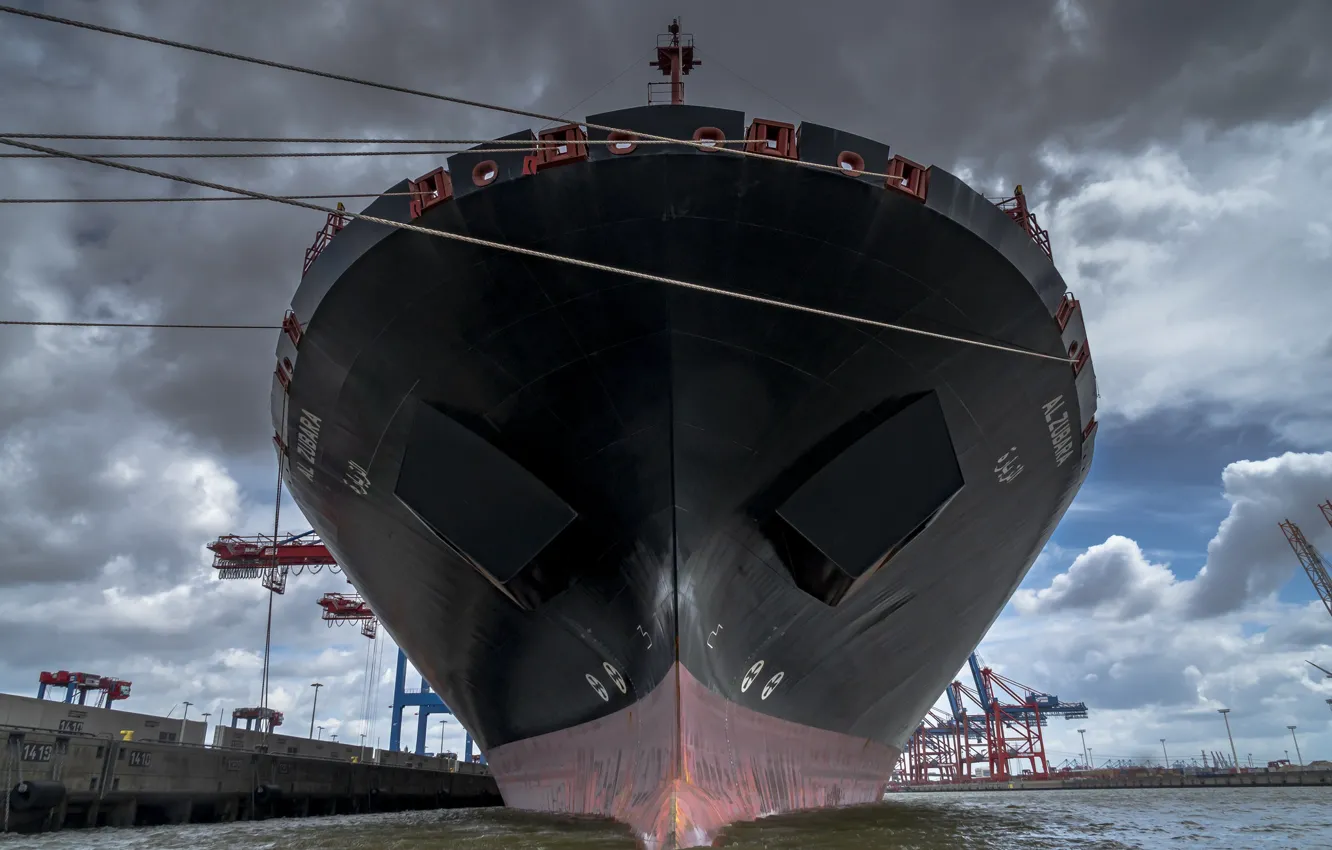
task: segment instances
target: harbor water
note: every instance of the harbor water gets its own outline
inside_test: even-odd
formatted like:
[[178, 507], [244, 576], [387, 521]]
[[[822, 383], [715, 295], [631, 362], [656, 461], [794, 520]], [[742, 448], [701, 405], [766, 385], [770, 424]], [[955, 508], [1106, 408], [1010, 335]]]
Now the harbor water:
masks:
[[[1185, 847], [1233, 849], [1332, 847], [1332, 819], [1327, 818], [1332, 789], [1321, 787], [1262, 788], [1145, 789], [892, 795], [880, 805], [772, 817], [727, 829], [721, 842], [725, 847], [782, 850], [947, 850], [954, 848], [1090, 848], [1094, 849]], [[596, 819], [551, 817], [504, 809], [467, 809], [150, 828], [74, 830], [40, 836], [0, 836], [2, 850], [68, 850], [93, 846], [101, 850], [472, 850], [559, 850], [635, 848], [624, 827]]]

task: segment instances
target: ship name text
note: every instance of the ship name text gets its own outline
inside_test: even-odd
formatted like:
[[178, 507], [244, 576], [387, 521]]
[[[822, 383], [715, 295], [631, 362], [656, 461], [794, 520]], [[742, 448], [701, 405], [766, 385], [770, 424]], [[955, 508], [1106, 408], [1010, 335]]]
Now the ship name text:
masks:
[[1073, 453], [1073, 434], [1068, 412], [1064, 400], [1064, 396], [1060, 395], [1043, 405], [1044, 416], [1050, 435], [1055, 456], [1056, 466], [1061, 466]]
[[307, 464], [297, 463], [297, 470], [309, 480], [313, 482], [315, 458], [322, 419], [306, 410], [302, 409], [299, 421], [296, 450], [297, 454], [307, 462]]
[[998, 458], [994, 470], [1001, 483], [1010, 483], [1017, 478], [1026, 467], [1020, 463], [1017, 447], [1010, 447], [1008, 452]]
[[359, 495], [363, 496], [367, 494], [370, 486], [370, 482], [367, 471], [354, 461], [348, 461], [346, 473], [343, 480], [346, 485]]

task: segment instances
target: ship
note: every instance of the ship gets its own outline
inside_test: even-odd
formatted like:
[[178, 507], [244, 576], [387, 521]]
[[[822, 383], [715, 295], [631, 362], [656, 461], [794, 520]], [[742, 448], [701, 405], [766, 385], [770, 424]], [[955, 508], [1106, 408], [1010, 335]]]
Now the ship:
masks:
[[307, 257], [278, 341], [270, 401], [283, 477], [296, 503], [397, 643], [479, 743], [509, 807], [601, 816], [622, 821], [646, 848], [707, 846], [728, 824], [791, 811], [880, 801], [904, 741], [1013, 594], [1087, 476], [1096, 435], [1096, 387], [1081, 306], [1067, 288], [1023, 193], [988, 199], [945, 170], [896, 155], [886, 143], [809, 121], [797, 125], [685, 102], [683, 78], [698, 65], [693, 39], [674, 23], [658, 42], [650, 102], [456, 151], [431, 173], [390, 186], [359, 215], [332, 213]]

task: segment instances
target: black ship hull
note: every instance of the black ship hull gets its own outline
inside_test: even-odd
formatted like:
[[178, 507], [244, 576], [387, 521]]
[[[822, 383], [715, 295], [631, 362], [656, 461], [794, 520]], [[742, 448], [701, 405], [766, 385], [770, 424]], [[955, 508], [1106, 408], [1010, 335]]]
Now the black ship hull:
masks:
[[[1080, 486], [1090, 464], [1095, 392], [1092, 369], [784, 309], [352, 221], [314, 263], [292, 302], [301, 331], [281, 338], [272, 404], [292, 495], [386, 627], [483, 748], [509, 805], [617, 816], [651, 846], [706, 844], [725, 823], [786, 810], [878, 800], [903, 741], [1008, 600]], [[367, 214], [861, 317], [1065, 356], [1072, 340], [1085, 348], [1080, 313], [1060, 309], [1065, 287], [1047, 257], [1008, 216], [945, 172], [931, 168], [924, 200], [867, 178], [673, 145], [641, 146], [626, 153], [591, 145], [586, 159], [524, 175], [522, 154], [454, 156], [452, 197], [413, 218], [407, 197], [381, 197]], [[688, 139], [699, 126], [742, 136], [742, 114], [698, 107], [655, 107], [600, 116], [597, 123]], [[869, 163], [887, 159], [887, 146], [806, 123], [798, 156], [826, 162], [857, 145]]]

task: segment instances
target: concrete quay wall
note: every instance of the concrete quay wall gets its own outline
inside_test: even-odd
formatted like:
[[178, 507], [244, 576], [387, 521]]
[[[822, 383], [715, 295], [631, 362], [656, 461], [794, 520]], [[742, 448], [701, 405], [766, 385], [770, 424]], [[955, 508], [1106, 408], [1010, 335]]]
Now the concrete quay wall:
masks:
[[152, 825], [410, 809], [503, 805], [494, 778], [485, 772], [473, 772], [479, 765], [460, 765], [462, 772], [307, 757], [296, 754], [213, 748], [177, 743], [129, 740], [109, 736], [69, 735], [51, 731], [0, 726], [0, 792], [5, 794], [0, 832], [31, 832], [72, 827]]
[[1332, 770], [1287, 770], [1281, 771], [1202, 775], [1184, 775], [1178, 774], [1111, 777], [1084, 777], [1037, 780], [1029, 779], [1014, 779], [1003, 781], [983, 781], [952, 783], [936, 783], [890, 786], [889, 792], [908, 792], [915, 793], [948, 792], [1064, 790], [1077, 789], [1247, 787], [1300, 786], [1332, 786]]
[[127, 732], [136, 740], [201, 745], [205, 743], [205, 723], [200, 720], [186, 720], [148, 715], [125, 710], [105, 708], [9, 694], [0, 694], [0, 727], [36, 728], [53, 730], [61, 733], [121, 737]]

